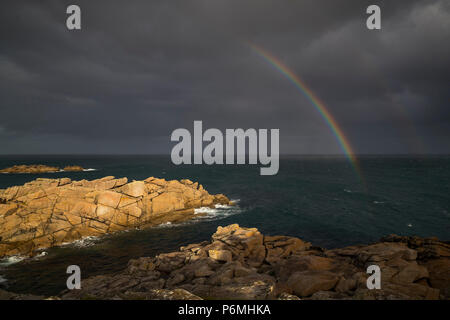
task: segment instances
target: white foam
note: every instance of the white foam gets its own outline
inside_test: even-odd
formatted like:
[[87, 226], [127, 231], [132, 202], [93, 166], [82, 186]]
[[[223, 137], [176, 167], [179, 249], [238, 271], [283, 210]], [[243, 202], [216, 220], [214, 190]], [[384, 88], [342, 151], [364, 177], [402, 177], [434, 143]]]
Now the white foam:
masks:
[[232, 206], [228, 205], [217, 204], [216, 203], [215, 208], [224, 209], [232, 208]]
[[195, 208], [194, 211], [195, 214], [205, 213], [208, 214], [215, 214], [219, 211], [215, 208], [205, 207], [201, 207], [199, 208]]
[[15, 255], [14, 256], [10, 256], [1, 260], [0, 261], [0, 266], [8, 266], [22, 261], [27, 258], [25, 256]]
[[228, 205], [216, 204], [214, 208], [207, 207], [203, 207], [195, 209], [194, 210], [195, 214], [203, 213], [205, 214], [194, 218], [193, 220], [200, 219], [209, 219], [211, 220], [223, 218], [242, 212], [241, 211], [240, 207], [235, 203], [239, 202], [239, 199], [235, 200], [230, 201], [236, 204], [232, 206]]
[[160, 228], [165, 228], [174, 226], [171, 222], [165, 222], [167, 223], [162, 223], [156, 227]]
[[97, 169], [93, 168], [89, 168], [87, 169], [83, 169], [84, 172], [95, 171], [97, 171]]
[[32, 258], [34, 259], [38, 259], [40, 258], [48, 255], [48, 252], [44, 251], [34, 257]]
[[[173, 227], [195, 223], [201, 221], [206, 221], [204, 220], [210, 221], [220, 219], [236, 214], [240, 213], [242, 211], [239, 206], [235, 205], [231, 206], [229, 205], [225, 205], [217, 204], [214, 208], [208, 207], [202, 207], [194, 209], [194, 213], [196, 216], [192, 219], [178, 223], [172, 223], [168, 222], [160, 224], [155, 228], [164, 228]], [[240, 199], [234, 200], [232, 199], [231, 201], [236, 204]], [[200, 213], [204, 213], [201, 216]]]
[[374, 204], [383, 204], [386, 202], [380, 201], [373, 201]]
[[0, 276], [0, 285], [7, 282], [8, 280], [1, 275]]
[[79, 247], [79, 248], [91, 246], [95, 244], [100, 238], [96, 236], [88, 236], [81, 239], [76, 240], [72, 242], [69, 242], [61, 244], [61, 246], [70, 246]]

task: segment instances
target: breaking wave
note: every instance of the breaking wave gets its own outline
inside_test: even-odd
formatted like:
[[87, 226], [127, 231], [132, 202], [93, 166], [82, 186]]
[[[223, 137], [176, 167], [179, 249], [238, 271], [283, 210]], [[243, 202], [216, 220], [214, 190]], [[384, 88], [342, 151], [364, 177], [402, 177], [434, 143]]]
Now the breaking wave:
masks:
[[195, 216], [192, 219], [178, 223], [173, 223], [169, 222], [163, 223], [157, 226], [157, 228], [164, 228], [173, 227], [195, 223], [201, 221], [209, 221], [222, 219], [242, 212], [242, 209], [236, 204], [239, 202], [239, 198], [235, 200], [231, 200], [235, 205], [227, 205], [215, 204], [214, 208], [208, 207], [202, 207], [194, 209]]
[[96, 242], [100, 240], [100, 237], [94, 236], [90, 236], [80, 239], [70, 242], [66, 243], [64, 243], [60, 246], [71, 246], [75, 247], [80, 248], [88, 247], [93, 245], [97, 243]]
[[195, 209], [195, 214], [197, 215], [201, 213], [204, 213], [204, 215], [198, 216], [193, 218], [193, 220], [205, 219], [212, 220], [224, 218], [242, 212], [242, 210], [237, 204], [238, 200], [230, 200], [236, 205], [224, 205], [218, 204], [213, 208], [207, 207], [203, 207]]
[[6, 258], [0, 260], [0, 267], [4, 267], [7, 266], [23, 261], [27, 257], [19, 255], [13, 255], [15, 256], [10, 256]]

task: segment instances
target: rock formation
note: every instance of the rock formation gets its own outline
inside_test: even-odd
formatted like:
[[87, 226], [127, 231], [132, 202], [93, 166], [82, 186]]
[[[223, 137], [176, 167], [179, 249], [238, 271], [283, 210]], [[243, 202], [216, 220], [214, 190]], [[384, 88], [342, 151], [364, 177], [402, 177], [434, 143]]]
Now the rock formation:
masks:
[[[31, 173], [33, 174], [44, 173], [56, 172], [61, 171], [60, 167], [58, 167], [43, 165], [37, 164], [39, 165], [17, 165], [7, 168], [0, 170], [0, 173]], [[62, 169], [62, 170], [67, 171], [75, 172], [78, 171], [83, 171], [84, 169], [83, 167], [74, 165], [72, 166], [67, 166]]]
[[39, 178], [24, 185], [11, 187], [0, 191], [0, 257], [19, 254], [26, 255], [34, 255], [38, 250], [70, 242], [88, 236], [96, 236], [126, 229], [156, 225], [163, 223], [183, 221], [191, 218], [195, 215], [194, 208], [224, 204], [229, 204], [229, 199], [222, 194], [211, 195], [200, 185], [189, 180], [168, 181], [151, 177], [143, 181], [128, 182], [127, 178], [116, 179], [111, 176], [95, 180], [72, 181], [68, 178], [54, 179]]
[[73, 165], [69, 166], [65, 166], [63, 169], [63, 171], [70, 172], [76, 172], [83, 171], [84, 169], [83, 167], [76, 165]]
[[60, 170], [60, 168], [58, 167], [43, 165], [17, 165], [10, 167], [0, 170], [0, 173], [41, 173], [56, 172]]
[[[450, 245], [435, 239], [423, 239], [415, 237], [407, 237], [391, 236], [381, 239], [379, 243], [328, 250], [316, 247], [297, 238], [285, 236], [263, 236], [256, 228], [243, 228], [235, 224], [224, 227], [218, 227], [217, 232], [213, 234], [211, 241], [188, 245], [180, 248], [178, 252], [165, 253], [154, 257], [146, 257], [130, 260], [127, 269], [117, 274], [97, 276], [82, 280], [81, 290], [65, 291], [59, 296], [63, 299], [152, 299], [157, 296], [155, 292], [174, 292], [174, 290], [183, 290], [184, 295], [177, 297], [187, 299], [197, 298], [210, 299], [283, 299], [287, 300], [304, 299], [450, 299]], [[367, 290], [367, 266], [374, 264], [381, 267], [381, 290]]]

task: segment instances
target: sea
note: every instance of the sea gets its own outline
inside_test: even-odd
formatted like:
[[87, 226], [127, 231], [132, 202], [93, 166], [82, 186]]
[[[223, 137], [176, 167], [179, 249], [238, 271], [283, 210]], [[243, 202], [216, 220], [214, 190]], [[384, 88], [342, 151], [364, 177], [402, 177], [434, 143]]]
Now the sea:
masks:
[[129, 181], [140, 180], [153, 176], [169, 180], [186, 178], [201, 183], [211, 194], [223, 193], [235, 202], [236, 206], [220, 206], [209, 210], [206, 216], [178, 224], [166, 224], [143, 230], [130, 230], [97, 238], [92, 237], [58, 247], [48, 249], [37, 257], [27, 259], [17, 256], [0, 260], [0, 288], [17, 293], [29, 293], [48, 296], [57, 294], [66, 288], [67, 275], [66, 270], [69, 265], [80, 265], [82, 278], [103, 274], [112, 274], [125, 269], [130, 259], [178, 250], [180, 246], [208, 240], [218, 227], [235, 223], [245, 227], [257, 227], [264, 235], [285, 235], [298, 237], [317, 246], [331, 248], [370, 243], [390, 234], [413, 235], [424, 237], [434, 236], [444, 240], [450, 240], [450, 156], [358, 156], [359, 170], [346, 158], [341, 156], [282, 156], [278, 174], [273, 176], [260, 176], [260, 165], [173, 165], [169, 156], [132, 155], [96, 156], [68, 155], [61, 156], [35, 155], [31, 156], [0, 156], [0, 169], [17, 164], [43, 164], [61, 167], [68, 165], [80, 165], [88, 170], [81, 172], [59, 172], [43, 174], [0, 174], [0, 189], [23, 184], [39, 177], [54, 178], [68, 177], [74, 180], [101, 178], [105, 176], [128, 177]]

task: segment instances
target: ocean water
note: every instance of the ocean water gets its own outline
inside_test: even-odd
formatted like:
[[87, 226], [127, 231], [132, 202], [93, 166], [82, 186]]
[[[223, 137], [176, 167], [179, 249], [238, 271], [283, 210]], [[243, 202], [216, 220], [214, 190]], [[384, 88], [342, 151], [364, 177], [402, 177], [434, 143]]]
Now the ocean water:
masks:
[[450, 156], [398, 156], [368, 156], [360, 158], [361, 177], [357, 173], [345, 157], [325, 156], [286, 156], [281, 159], [279, 173], [274, 176], [259, 176], [259, 165], [208, 166], [190, 165], [174, 166], [168, 156], [0, 156], [0, 168], [18, 164], [39, 163], [58, 166], [76, 164], [93, 170], [82, 172], [61, 172], [37, 175], [27, 174], [0, 174], [0, 188], [23, 184], [38, 177], [69, 177], [74, 180], [98, 178], [109, 175], [139, 180], [151, 176], [173, 179], [187, 178], [201, 183], [211, 193], [223, 193], [238, 202], [236, 207], [223, 207], [208, 211], [208, 216], [178, 225], [167, 225], [144, 230], [133, 230], [97, 238], [91, 238], [61, 247], [48, 249], [44, 255], [30, 259], [15, 257], [0, 261], [0, 287], [14, 292], [52, 295], [64, 290], [67, 277], [66, 270], [68, 265], [75, 264], [81, 267], [82, 277], [116, 272], [125, 268], [129, 259], [177, 250], [181, 245], [208, 240], [217, 227], [235, 223], [248, 227], [255, 227], [267, 235], [287, 235], [299, 237], [316, 245], [329, 248], [372, 242], [383, 236], [393, 233], [404, 235], [435, 236], [444, 240], [450, 240]]

